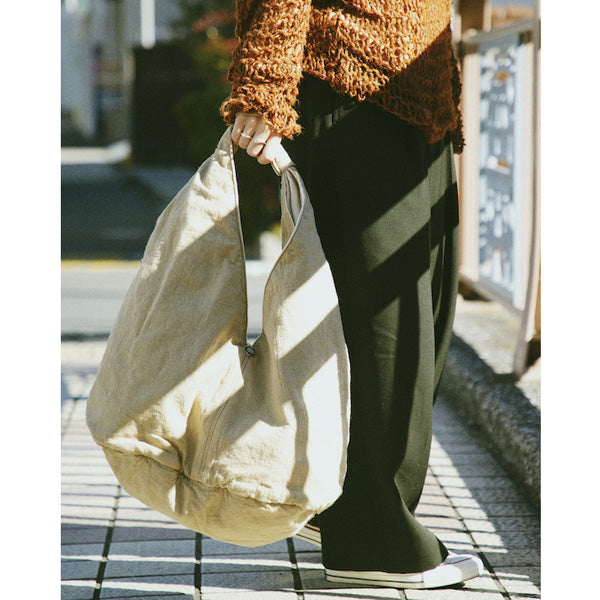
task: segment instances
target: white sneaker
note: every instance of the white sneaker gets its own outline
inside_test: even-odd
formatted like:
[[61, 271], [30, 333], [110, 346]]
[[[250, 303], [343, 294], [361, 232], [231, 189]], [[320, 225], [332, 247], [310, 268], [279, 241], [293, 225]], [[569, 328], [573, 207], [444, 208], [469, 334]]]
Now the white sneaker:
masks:
[[449, 553], [445, 561], [436, 567], [420, 573], [390, 573], [378, 571], [353, 571], [325, 569], [327, 580], [331, 582], [352, 583], [382, 587], [428, 589], [451, 586], [479, 576], [485, 572], [482, 560], [474, 555]]
[[319, 528], [309, 524], [306, 524], [294, 537], [311, 543], [321, 548], [321, 536]]

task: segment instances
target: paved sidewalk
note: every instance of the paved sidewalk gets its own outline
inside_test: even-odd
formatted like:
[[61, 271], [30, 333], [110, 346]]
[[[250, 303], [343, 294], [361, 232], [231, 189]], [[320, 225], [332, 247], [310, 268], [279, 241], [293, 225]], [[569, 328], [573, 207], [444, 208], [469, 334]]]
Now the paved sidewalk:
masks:
[[475, 552], [483, 558], [490, 573], [459, 588], [423, 591], [340, 586], [326, 583], [319, 551], [309, 544], [289, 539], [265, 547], [251, 549], [225, 544], [188, 531], [127, 495], [120, 487], [98, 447], [93, 442], [85, 424], [85, 403], [106, 343], [101, 341], [68, 341], [62, 343], [62, 600], [122, 599], [126, 598], [228, 600], [308, 600], [393, 598], [411, 600], [511, 600], [540, 598], [540, 541], [539, 518], [489, 452], [478, 443], [442, 397], [434, 410], [434, 438], [429, 474], [417, 515], [453, 550]]

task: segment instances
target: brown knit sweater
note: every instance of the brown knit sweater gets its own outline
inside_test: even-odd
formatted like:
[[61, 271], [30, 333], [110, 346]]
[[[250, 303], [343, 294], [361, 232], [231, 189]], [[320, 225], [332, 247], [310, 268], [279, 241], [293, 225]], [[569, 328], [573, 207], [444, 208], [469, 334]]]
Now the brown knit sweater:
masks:
[[459, 108], [460, 80], [451, 38], [451, 0], [236, 0], [237, 20], [236, 33], [240, 41], [234, 52], [229, 74], [233, 92], [220, 109], [227, 123], [233, 123], [237, 112], [257, 112], [274, 129], [287, 138], [300, 132], [295, 109], [299, 81], [305, 72], [326, 81], [338, 92], [374, 103], [421, 129], [429, 142], [439, 141], [448, 131], [452, 133], [456, 152], [463, 148], [462, 126]]

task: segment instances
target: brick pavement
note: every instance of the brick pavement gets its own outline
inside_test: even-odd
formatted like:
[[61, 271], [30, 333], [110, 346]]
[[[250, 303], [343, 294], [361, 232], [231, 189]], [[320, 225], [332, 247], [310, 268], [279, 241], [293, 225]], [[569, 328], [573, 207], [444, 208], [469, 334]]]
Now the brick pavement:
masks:
[[484, 576], [466, 583], [463, 587], [424, 591], [342, 586], [325, 582], [320, 552], [310, 544], [292, 539], [253, 549], [224, 544], [185, 529], [137, 501], [122, 490], [85, 426], [85, 403], [105, 346], [105, 341], [62, 342], [62, 600], [77, 600], [149, 598], [153, 600], [352, 600], [388, 598], [411, 600], [520, 600], [540, 598], [540, 538], [539, 517], [490, 454], [463, 425], [442, 397], [434, 410], [434, 438], [429, 472], [418, 515], [453, 551], [476, 552], [483, 559], [489, 572]]

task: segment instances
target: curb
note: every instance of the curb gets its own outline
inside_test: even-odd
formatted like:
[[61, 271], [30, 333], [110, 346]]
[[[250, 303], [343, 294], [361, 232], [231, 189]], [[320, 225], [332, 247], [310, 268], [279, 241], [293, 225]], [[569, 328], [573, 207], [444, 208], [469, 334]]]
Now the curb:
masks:
[[540, 474], [541, 452], [540, 412], [515, 384], [515, 378], [510, 375], [499, 375], [481, 359], [475, 351], [454, 333], [439, 391], [448, 399], [466, 422], [481, 434], [497, 459], [522, 488], [528, 500], [539, 510], [540, 506]]

